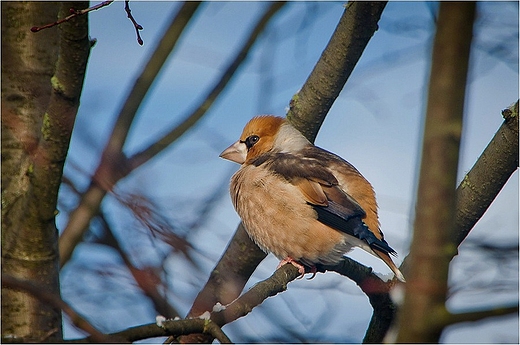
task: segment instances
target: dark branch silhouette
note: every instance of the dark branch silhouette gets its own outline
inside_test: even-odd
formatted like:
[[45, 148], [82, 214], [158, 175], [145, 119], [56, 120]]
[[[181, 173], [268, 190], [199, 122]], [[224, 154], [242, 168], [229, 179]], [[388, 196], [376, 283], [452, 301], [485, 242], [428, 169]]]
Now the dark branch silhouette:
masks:
[[129, 0], [125, 0], [125, 10], [127, 14], [127, 16], [131, 21], [135, 29], [138, 43], [139, 45], [143, 45], [143, 41], [140, 35], [139, 31], [144, 29], [143, 28], [140, 24], [138, 24], [131, 13], [131, 10], [129, 6]]

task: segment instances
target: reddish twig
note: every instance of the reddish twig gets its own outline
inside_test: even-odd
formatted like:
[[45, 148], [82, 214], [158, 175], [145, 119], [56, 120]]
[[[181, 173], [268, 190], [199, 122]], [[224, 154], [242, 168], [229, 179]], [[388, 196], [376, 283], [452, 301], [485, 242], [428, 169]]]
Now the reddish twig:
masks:
[[72, 8], [70, 10], [70, 15], [53, 23], [48, 24], [38, 27], [36, 26], [29, 29], [33, 32], [37, 32], [47, 28], [53, 27], [59, 25], [63, 23], [71, 20], [71, 19], [81, 15], [83, 15], [94, 10], [97, 10], [103, 7], [110, 5], [114, 0], [108, 0], [100, 3], [94, 6], [81, 10], [76, 10]]
[[112, 195], [123, 205], [127, 207], [131, 210], [135, 217], [144, 227], [148, 229], [153, 237], [159, 236], [160, 239], [171, 246], [174, 250], [183, 254], [191, 263], [195, 264], [192, 259], [189, 253], [190, 245], [186, 239], [182, 236], [177, 235], [174, 231], [175, 227], [162, 215], [156, 211], [160, 208], [146, 197], [138, 194], [123, 194], [112, 191]]
[[127, 16], [131, 21], [133, 24], [136, 31], [137, 39], [138, 43], [141, 45], [143, 45], [143, 41], [140, 35], [139, 30], [143, 30], [143, 27], [139, 24], [138, 24], [134, 18], [131, 13], [131, 10], [129, 6], [129, 0], [125, 0], [125, 10], [127, 14]]

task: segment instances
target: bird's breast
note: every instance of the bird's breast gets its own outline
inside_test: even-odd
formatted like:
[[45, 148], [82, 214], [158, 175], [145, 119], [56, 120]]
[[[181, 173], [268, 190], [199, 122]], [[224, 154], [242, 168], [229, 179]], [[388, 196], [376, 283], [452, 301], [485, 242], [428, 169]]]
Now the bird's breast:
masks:
[[332, 263], [338, 261], [341, 257], [351, 247], [345, 247], [344, 236], [337, 231], [324, 225], [318, 221], [316, 212], [305, 200], [299, 189], [280, 176], [275, 174], [263, 166], [246, 165], [241, 167], [232, 178], [230, 187], [231, 197], [236, 210], [243, 222], [249, 235], [264, 251], [271, 252], [280, 259], [288, 257], [308, 263]]

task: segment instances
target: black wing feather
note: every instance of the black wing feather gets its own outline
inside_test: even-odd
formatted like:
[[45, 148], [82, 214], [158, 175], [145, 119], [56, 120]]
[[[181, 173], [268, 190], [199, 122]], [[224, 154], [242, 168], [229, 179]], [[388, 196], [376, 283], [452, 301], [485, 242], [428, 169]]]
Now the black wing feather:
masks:
[[350, 209], [329, 200], [329, 206], [311, 205], [318, 214], [318, 220], [324, 224], [349, 235], [365, 241], [372, 248], [377, 249], [385, 253], [396, 255], [395, 250], [390, 247], [384, 239], [379, 239], [375, 236], [361, 219], [364, 213], [354, 212]]

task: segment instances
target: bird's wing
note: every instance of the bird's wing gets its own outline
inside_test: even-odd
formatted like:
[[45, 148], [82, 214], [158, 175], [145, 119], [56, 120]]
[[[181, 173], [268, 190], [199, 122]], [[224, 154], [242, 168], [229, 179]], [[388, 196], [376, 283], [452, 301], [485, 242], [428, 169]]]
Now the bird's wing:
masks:
[[364, 210], [347, 194], [342, 191], [339, 187], [335, 186], [330, 187], [322, 186], [328, 201], [328, 206], [318, 205], [310, 203], [319, 216], [317, 220], [335, 229], [365, 241], [372, 249], [376, 249], [388, 254], [396, 254], [395, 250], [391, 248], [383, 238], [378, 238], [368, 227], [363, 221], [365, 214]]
[[[327, 162], [317, 158], [286, 153], [272, 153], [262, 156], [252, 164], [259, 166], [264, 164], [269, 169], [286, 180], [299, 189], [308, 204], [312, 206], [317, 213], [317, 221], [337, 230], [365, 241], [372, 248], [377, 249], [385, 253], [395, 254], [395, 252], [382, 237], [376, 236], [363, 221], [366, 215], [365, 211], [355, 199], [341, 189], [335, 176], [327, 167]], [[358, 172], [352, 167], [356, 173]]]

